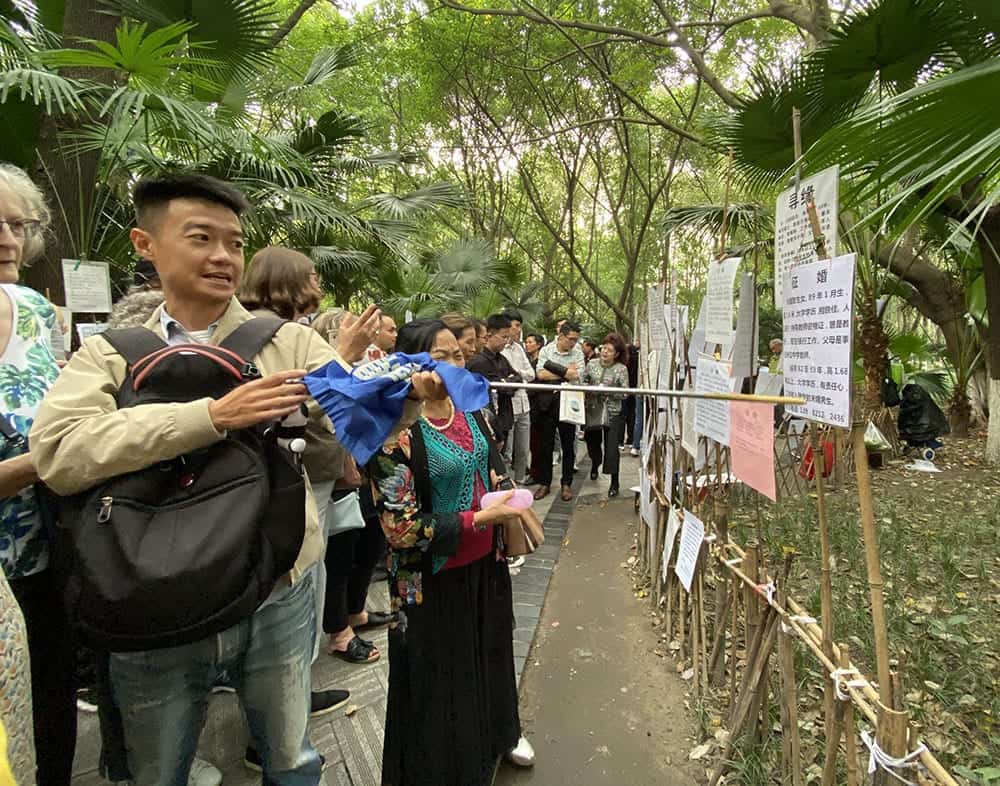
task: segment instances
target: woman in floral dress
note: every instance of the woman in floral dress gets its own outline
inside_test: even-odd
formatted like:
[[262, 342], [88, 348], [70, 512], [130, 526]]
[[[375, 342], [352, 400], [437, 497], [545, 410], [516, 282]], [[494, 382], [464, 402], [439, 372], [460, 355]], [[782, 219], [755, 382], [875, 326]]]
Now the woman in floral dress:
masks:
[[[389, 682], [382, 774], [382, 786], [481, 786], [491, 783], [499, 759], [505, 755], [520, 764], [529, 764], [534, 754], [520, 734], [512, 641], [513, 621], [511, 581], [496, 525], [519, 513], [503, 503], [481, 510], [479, 501], [495, 482], [490, 468], [499, 466], [495, 445], [480, 414], [457, 412], [451, 399], [425, 402], [422, 417], [394, 443], [390, 443], [368, 463], [377, 510], [391, 549], [390, 594], [400, 619], [389, 631]], [[407, 353], [429, 352], [434, 360], [464, 367], [463, 353], [452, 332], [440, 320], [417, 320], [399, 329], [397, 351]]]
[[[24, 740], [32, 727], [27, 701], [32, 702], [37, 780], [41, 786], [70, 784], [76, 737], [75, 645], [62, 600], [58, 578], [49, 563], [49, 540], [34, 485], [37, 480], [26, 439], [38, 407], [59, 372], [51, 346], [51, 335], [57, 319], [52, 305], [39, 293], [17, 284], [21, 267], [43, 251], [42, 234], [50, 218], [41, 193], [22, 170], [0, 163], [0, 397], [6, 434], [0, 442], [0, 566], [23, 614], [31, 660], [31, 691], [21, 686], [28, 665], [14, 653], [25, 641], [7, 597], [0, 594], [0, 634], [4, 648], [0, 661], [0, 707], [10, 739], [11, 762], [17, 771], [28, 765]], [[33, 771], [24, 781], [31, 783], [36, 777]]]

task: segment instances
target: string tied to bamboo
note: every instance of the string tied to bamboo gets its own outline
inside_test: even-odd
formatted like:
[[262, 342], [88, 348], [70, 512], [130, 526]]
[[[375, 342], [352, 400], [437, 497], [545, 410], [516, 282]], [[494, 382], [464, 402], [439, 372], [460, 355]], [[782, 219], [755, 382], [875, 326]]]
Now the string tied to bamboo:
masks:
[[775, 597], [777, 590], [776, 583], [772, 580], [764, 584], [759, 584], [754, 587], [755, 591], [765, 599], [768, 605], [773, 607], [775, 604]]
[[801, 635], [799, 628], [794, 626], [803, 626], [817, 623], [817, 618], [807, 615], [792, 615], [788, 617], [788, 623], [782, 618], [781, 625], [782, 632], [786, 634], [795, 633]]
[[880, 768], [901, 783], [907, 786], [916, 786], [916, 783], [905, 778], [896, 770], [918, 770], [923, 768], [918, 760], [921, 755], [927, 751], [926, 746], [922, 743], [915, 749], [903, 757], [894, 757], [885, 752], [871, 733], [867, 731], [861, 731], [861, 738], [870, 753], [867, 772], [872, 775]]
[[838, 700], [845, 701], [851, 700], [849, 694], [845, 692], [844, 688], [864, 688], [868, 683], [854, 666], [847, 668], [837, 668], [829, 674], [834, 683], [836, 696]]

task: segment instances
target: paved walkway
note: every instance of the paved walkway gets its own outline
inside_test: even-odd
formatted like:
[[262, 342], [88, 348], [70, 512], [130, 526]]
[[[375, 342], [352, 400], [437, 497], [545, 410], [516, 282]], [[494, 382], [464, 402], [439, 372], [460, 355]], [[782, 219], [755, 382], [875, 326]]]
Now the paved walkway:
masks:
[[[313, 689], [347, 688], [352, 694], [347, 707], [311, 722], [310, 739], [328, 763], [324, 775], [326, 786], [379, 786], [385, 703], [388, 680], [387, 634], [383, 628], [370, 637], [384, 655], [375, 665], [351, 665], [322, 653], [313, 668]], [[513, 637], [517, 676], [520, 681], [537, 629], [549, 582], [565, 538], [576, 502], [564, 503], [558, 497], [558, 485], [551, 496], [535, 505], [539, 516], [543, 517], [547, 540], [512, 577], [517, 627]], [[208, 719], [200, 741], [200, 756], [218, 766], [223, 772], [225, 786], [241, 786], [260, 783], [260, 774], [248, 771], [241, 765], [247, 738], [235, 695], [221, 694], [212, 697]], [[81, 712], [73, 786], [94, 786], [105, 783], [96, 772], [100, 742], [97, 715]], [[606, 477], [593, 484], [586, 473], [590, 462], [582, 458], [576, 486], [579, 495], [592, 495], [606, 492]], [[388, 589], [385, 581], [373, 585], [369, 594], [369, 608], [380, 609], [388, 608]], [[634, 462], [623, 458], [622, 488], [627, 499], [629, 486], [633, 484]], [[581, 444], [577, 456], [586, 456]]]

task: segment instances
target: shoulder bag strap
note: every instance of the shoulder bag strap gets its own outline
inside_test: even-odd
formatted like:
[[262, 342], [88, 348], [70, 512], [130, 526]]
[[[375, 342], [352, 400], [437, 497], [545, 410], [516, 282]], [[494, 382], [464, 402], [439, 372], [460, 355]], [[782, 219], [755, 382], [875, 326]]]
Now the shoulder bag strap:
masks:
[[165, 341], [148, 328], [141, 327], [106, 330], [100, 334], [126, 361], [130, 368], [143, 358], [168, 346]]
[[220, 346], [237, 354], [249, 362], [272, 340], [278, 331], [288, 321], [275, 317], [255, 317], [240, 325], [221, 342]]

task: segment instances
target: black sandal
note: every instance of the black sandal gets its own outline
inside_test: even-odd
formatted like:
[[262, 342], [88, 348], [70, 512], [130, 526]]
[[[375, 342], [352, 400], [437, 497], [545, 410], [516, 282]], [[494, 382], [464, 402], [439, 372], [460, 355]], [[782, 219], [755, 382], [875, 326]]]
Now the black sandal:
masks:
[[380, 654], [374, 644], [355, 635], [348, 644], [345, 651], [335, 650], [329, 650], [330, 654], [343, 660], [349, 663], [360, 664], [368, 664], [373, 663], [379, 660]]
[[365, 624], [353, 627], [355, 631], [371, 629], [388, 625], [398, 621], [398, 613], [394, 612], [371, 611], [367, 611], [368, 620]]

